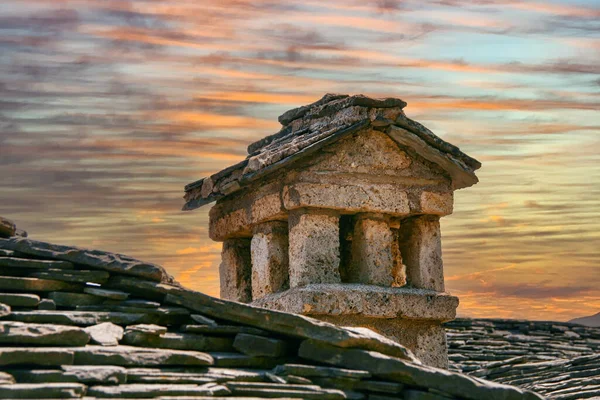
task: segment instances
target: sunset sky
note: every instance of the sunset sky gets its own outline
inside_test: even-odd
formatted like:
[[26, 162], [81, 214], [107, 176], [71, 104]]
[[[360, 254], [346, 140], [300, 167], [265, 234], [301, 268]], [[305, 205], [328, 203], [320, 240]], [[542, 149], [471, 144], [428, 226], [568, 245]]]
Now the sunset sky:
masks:
[[399, 97], [409, 103], [404, 112], [483, 163], [479, 185], [456, 192], [454, 215], [441, 219], [447, 289], [461, 299], [460, 316], [566, 320], [600, 311], [600, 1], [442, 0], [438, 1], [350, 0], [255, 1], [245, 0], [1, 0], [0, 5], [0, 215], [12, 219], [36, 239], [125, 253], [164, 265], [185, 286], [217, 296], [220, 245], [207, 238], [208, 206], [193, 212], [181, 212], [184, 185], [244, 159], [248, 143], [279, 130], [277, 116], [288, 109], [315, 101], [327, 92]]

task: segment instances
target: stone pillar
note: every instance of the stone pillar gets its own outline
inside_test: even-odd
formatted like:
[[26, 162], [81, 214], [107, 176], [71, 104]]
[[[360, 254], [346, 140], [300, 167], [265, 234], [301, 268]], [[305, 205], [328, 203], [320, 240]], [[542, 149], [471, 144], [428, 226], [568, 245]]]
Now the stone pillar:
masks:
[[403, 221], [401, 229], [401, 237], [399, 241], [400, 249], [404, 263], [407, 268], [407, 276], [408, 284], [415, 288], [428, 289], [440, 292], [444, 292], [444, 281], [439, 216], [427, 215], [423, 215]]
[[220, 298], [246, 303], [252, 301], [251, 272], [250, 239], [245, 238], [226, 239], [223, 244], [222, 253], [222, 259], [219, 270], [220, 274]]
[[287, 223], [279, 221], [272, 221], [256, 225], [253, 229], [253, 237], [251, 243], [252, 275], [252, 298], [256, 300], [268, 294], [278, 292], [287, 289], [289, 285], [288, 256], [288, 227]]
[[296, 209], [289, 212], [289, 265], [290, 287], [304, 286], [313, 283], [341, 283], [339, 270], [340, 258], [339, 216], [334, 213], [321, 209]]
[[358, 214], [355, 221], [353, 234], [351, 263], [348, 276], [349, 282], [369, 284], [384, 286], [392, 286], [395, 280], [393, 275], [394, 269], [394, 258], [393, 249], [394, 239], [392, 232], [388, 223], [382, 215], [372, 214]]

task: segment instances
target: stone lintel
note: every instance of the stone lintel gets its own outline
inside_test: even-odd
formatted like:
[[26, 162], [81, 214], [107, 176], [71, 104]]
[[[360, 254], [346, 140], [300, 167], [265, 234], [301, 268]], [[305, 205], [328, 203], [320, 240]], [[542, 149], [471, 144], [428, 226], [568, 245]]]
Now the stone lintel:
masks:
[[336, 315], [359, 316], [387, 320], [398, 318], [414, 320], [445, 322], [455, 318], [458, 305], [458, 298], [449, 294], [428, 290], [409, 288], [397, 288], [358, 284], [313, 284], [302, 287], [294, 288], [287, 291], [266, 296], [252, 304], [262, 307], [320, 318], [323, 315]]
[[452, 214], [453, 210], [453, 193], [452, 191], [440, 193], [427, 191], [422, 191], [420, 198], [420, 203], [421, 213], [426, 214], [444, 216]]
[[431, 215], [423, 215], [404, 220], [400, 229], [400, 234], [399, 244], [402, 257], [407, 269], [406, 273], [408, 284], [416, 288], [434, 290], [443, 293], [445, 289], [444, 280], [439, 216]]
[[284, 208], [288, 210], [307, 207], [337, 210], [346, 213], [352, 213], [367, 212], [387, 214], [397, 216], [405, 216], [411, 212], [407, 193], [393, 184], [379, 184], [343, 185], [311, 183], [296, 183], [284, 187], [282, 195]]
[[289, 213], [289, 271], [290, 287], [302, 286], [313, 283], [341, 283], [339, 270], [340, 260], [339, 216], [329, 211], [310, 209], [298, 209]]
[[253, 226], [253, 235], [251, 243], [252, 275], [252, 298], [257, 299], [271, 293], [282, 291], [289, 287], [289, 268], [288, 245], [288, 223], [280, 221], [270, 221]]
[[348, 280], [351, 282], [387, 286], [392, 286], [395, 280], [393, 275], [394, 271], [394, 237], [387, 220], [384, 215], [380, 214], [358, 214], [355, 219], [352, 244], [352, 254], [348, 272]]
[[220, 268], [219, 267], [220, 283], [220, 297], [224, 299], [247, 303], [252, 300], [251, 274], [251, 253], [250, 249], [251, 241], [249, 238], [226, 239], [223, 244]]

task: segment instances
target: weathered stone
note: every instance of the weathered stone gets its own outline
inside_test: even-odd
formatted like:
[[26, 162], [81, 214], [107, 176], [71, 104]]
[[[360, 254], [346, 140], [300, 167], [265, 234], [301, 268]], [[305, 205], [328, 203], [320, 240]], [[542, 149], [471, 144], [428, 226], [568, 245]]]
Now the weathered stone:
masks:
[[249, 396], [256, 396], [262, 398], [291, 398], [314, 399], [347, 399], [342, 391], [333, 389], [324, 389], [316, 385], [300, 385], [288, 384], [248, 382], [232, 382], [226, 385], [231, 390], [234, 395]]
[[408, 400], [449, 400], [453, 398], [448, 396], [443, 396], [425, 391], [413, 390], [408, 390], [403, 393], [403, 399]]
[[143, 333], [145, 334], [158, 336], [164, 334], [168, 331], [166, 327], [152, 324], [139, 324], [137, 325], [130, 325], [126, 327], [126, 331], [137, 332]]
[[289, 353], [291, 349], [288, 343], [282, 340], [260, 336], [241, 333], [236, 336], [233, 345], [234, 348], [244, 354], [254, 356], [280, 357]]
[[313, 183], [297, 183], [285, 187], [283, 192], [284, 206], [289, 210], [306, 207], [323, 208], [355, 213], [367, 212], [372, 213], [382, 213], [397, 216], [405, 216], [411, 212], [407, 193], [401, 185], [385, 184], [348, 184], [344, 185]]
[[224, 352], [212, 352], [209, 354], [213, 357], [215, 366], [225, 368], [236, 368], [271, 369], [282, 362], [282, 359], [258, 356], [250, 356], [238, 353]]
[[116, 386], [93, 386], [88, 388], [87, 395], [99, 398], [155, 398], [161, 396], [172, 398], [175, 396], [188, 396], [192, 398], [203, 395], [214, 396], [228, 395], [231, 392], [224, 386], [212, 383], [208, 383], [203, 385], [185, 384], [175, 385], [177, 384], [127, 384]]
[[14, 257], [14, 252], [10, 250], [0, 249], [0, 257]]
[[42, 384], [22, 384], [0, 385], [0, 398], [7, 399], [52, 399], [59, 398], [63, 399], [68, 398], [81, 398], [84, 394], [86, 390], [86, 385], [75, 383], [44, 383]]
[[110, 322], [106, 322], [87, 327], [84, 329], [90, 336], [92, 342], [105, 346], [116, 346], [123, 337], [124, 329], [120, 326], [114, 324]]
[[352, 347], [378, 351], [390, 355], [419, 362], [405, 347], [373, 332], [343, 329], [334, 325], [299, 315], [258, 308], [234, 302], [213, 298], [198, 292], [190, 293], [183, 292], [179, 295], [169, 294], [166, 298], [167, 302], [183, 305], [191, 310], [220, 319], [233, 321], [274, 332], [297, 337], [318, 339], [340, 347]]
[[194, 322], [201, 325], [212, 326], [217, 326], [218, 324], [214, 320], [198, 314], [191, 314], [190, 316]]
[[102, 284], [108, 281], [109, 273], [105, 271], [77, 270], [60, 271], [62, 270], [48, 269], [50, 270], [38, 271], [31, 273], [30, 276], [47, 279], [51, 279], [68, 282], [85, 283], [90, 282]]
[[30, 370], [16, 369], [10, 371], [20, 383], [42, 383], [65, 382], [70, 382], [90, 384], [110, 384], [114, 385], [126, 383], [127, 379], [127, 371], [124, 367], [110, 366], [95, 366], [91, 365], [81, 366], [70, 366], [66, 365], [58, 369], [36, 369]]
[[153, 309], [158, 308], [162, 305], [158, 302], [140, 299], [130, 299], [122, 301], [116, 300], [107, 300], [102, 303], [104, 305], [111, 306], [132, 307], [140, 309], [141, 308], [146, 308]]
[[16, 311], [11, 313], [11, 319], [16, 321], [36, 323], [43, 323], [86, 326], [95, 325], [104, 322], [112, 322], [118, 325], [127, 325], [139, 323], [152, 323], [156, 321], [156, 316], [152, 315], [112, 312], [97, 312], [75, 311]]
[[271, 293], [278, 292], [285, 289], [289, 286], [288, 228], [287, 223], [276, 221], [260, 224], [254, 228], [251, 243], [252, 279], [252, 298], [257, 299]]
[[404, 263], [407, 267], [407, 276], [408, 284], [416, 288], [429, 289], [440, 292], [444, 292], [444, 282], [439, 217], [426, 215], [408, 219], [403, 222], [401, 229], [401, 237], [399, 241], [401, 251]]
[[289, 271], [290, 287], [304, 286], [311, 283], [339, 283], [341, 280], [339, 272], [340, 254], [339, 227], [339, 217], [330, 214], [317, 212], [316, 210], [299, 210], [290, 212], [289, 221]]
[[279, 375], [294, 375], [304, 377], [335, 377], [359, 379], [371, 378], [371, 373], [363, 370], [356, 370], [330, 367], [296, 364], [283, 364], [285, 365], [280, 365], [275, 368], [274, 372]]
[[104, 300], [104, 298], [97, 296], [89, 294], [80, 293], [64, 292], [49, 292], [48, 297], [54, 301], [57, 306], [66, 307], [74, 307], [82, 305], [92, 305], [101, 304]]
[[385, 132], [399, 144], [407, 147], [413, 150], [427, 160], [442, 167], [452, 178], [452, 189], [458, 189], [465, 188], [473, 185], [477, 183], [478, 179], [474, 173], [472, 168], [468, 166], [460, 159], [450, 154], [442, 152], [430, 146], [415, 134], [397, 126], [390, 126]]
[[0, 237], [3, 238], [7, 238], [15, 235], [16, 227], [16, 225], [12, 221], [2, 217], [0, 217]]
[[239, 369], [232, 369], [208, 367], [209, 368], [188, 367], [186, 368], [132, 368], [127, 370], [127, 378], [129, 383], [174, 383], [178, 384], [193, 383], [198, 384], [212, 382], [225, 382], [244, 381], [248, 382], [255, 381], [263, 381], [264, 377], [262, 371]]
[[44, 345], [67, 346], [83, 346], [87, 344], [90, 338], [86, 332], [80, 328], [69, 326], [45, 324], [29, 324], [20, 322], [8, 321], [0, 321], [0, 343], [7, 344], [29, 344]]
[[205, 325], [184, 325], [180, 328], [185, 332], [196, 333], [218, 336], [234, 336], [240, 333], [245, 333], [255, 335], [267, 336], [270, 334], [266, 331], [246, 326], [230, 325], [209, 326]]
[[458, 304], [458, 298], [445, 293], [441, 293], [430, 290], [408, 288], [376, 287], [370, 285], [356, 284], [312, 284], [271, 295], [253, 302], [253, 305], [291, 313], [303, 314], [319, 317], [326, 315], [353, 315], [378, 318], [394, 318], [398, 317], [414, 319], [441, 321], [448, 321], [455, 317]]
[[58, 269], [73, 270], [75, 266], [71, 263], [66, 261], [59, 261], [27, 259], [14, 257], [0, 257], [0, 267], [13, 268], [40, 269]]
[[0, 276], [0, 289], [9, 290], [28, 292], [27, 291], [39, 292], [56, 291], [76, 291], [82, 287], [76, 284], [60, 281], [26, 277], [14, 277]]
[[221, 298], [241, 302], [249, 302], [252, 298], [252, 287], [251, 280], [252, 270], [250, 250], [250, 239], [230, 239], [223, 242], [222, 259], [219, 270], [220, 282]]
[[421, 211], [425, 214], [443, 216], [452, 214], [453, 210], [453, 192], [437, 193], [433, 192], [423, 191], [420, 197], [420, 201]]
[[378, 285], [390, 287], [397, 280], [394, 274], [394, 260], [393, 247], [395, 239], [392, 234], [389, 224], [382, 216], [363, 215], [359, 216], [355, 222], [352, 244], [352, 258], [351, 265], [348, 271], [348, 277], [350, 282]]
[[213, 359], [209, 354], [195, 351], [170, 350], [143, 348], [119, 345], [109, 347], [88, 345], [82, 348], [73, 348], [75, 356], [74, 363], [78, 365], [105, 365], [128, 366], [163, 366], [176, 365], [207, 366], [213, 364]]
[[10, 239], [0, 240], [0, 248], [3, 248], [45, 258], [66, 261], [112, 272], [141, 277], [155, 281], [172, 282], [172, 278], [166, 273], [162, 267], [152, 264], [143, 262], [127, 256], [123, 255], [106, 252], [52, 244], [19, 237], [14, 237]]
[[129, 294], [125, 292], [117, 290], [113, 290], [95, 287], [86, 287], [83, 292], [92, 295], [109, 299], [118, 300], [124, 300], [128, 298]]
[[299, 352], [300, 357], [333, 365], [365, 369], [377, 377], [391, 380], [409, 385], [433, 389], [454, 396], [466, 399], [475, 400], [483, 398], [493, 400], [521, 399], [525, 400], [542, 399], [539, 395], [514, 387], [487, 382], [444, 370], [408, 363], [406, 361], [384, 355], [380, 353], [356, 349], [341, 349], [313, 340], [302, 341]]
[[0, 366], [15, 365], [41, 365], [45, 366], [68, 365], [73, 364], [74, 358], [74, 348], [42, 348], [20, 347], [0, 347]]
[[378, 392], [395, 394], [400, 393], [404, 390], [404, 385], [399, 383], [394, 382], [371, 380], [365, 380], [357, 383], [355, 390], [362, 390], [372, 392]]
[[39, 304], [38, 307], [39, 310], [56, 310], [56, 304], [53, 300], [49, 299], [42, 299]]
[[183, 350], [210, 351], [233, 351], [232, 345], [233, 340], [229, 338], [206, 336], [188, 333], [166, 333], [159, 336], [131, 330], [127, 330], [123, 339], [123, 343], [128, 345], [158, 348], [176, 349]]
[[108, 283], [104, 286], [117, 289], [122, 290], [141, 297], [162, 302], [165, 294], [170, 293], [177, 294], [182, 292], [182, 288], [168, 284], [160, 283], [154, 281], [144, 280], [139, 278], [123, 276], [111, 276]]

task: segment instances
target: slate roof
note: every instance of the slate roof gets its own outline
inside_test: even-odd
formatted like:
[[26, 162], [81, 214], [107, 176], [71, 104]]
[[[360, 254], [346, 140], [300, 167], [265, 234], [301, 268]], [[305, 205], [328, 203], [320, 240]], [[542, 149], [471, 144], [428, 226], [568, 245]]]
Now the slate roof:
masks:
[[454, 372], [424, 366], [404, 347], [366, 329], [342, 328], [303, 316], [258, 308], [215, 298], [180, 287], [161, 267], [122, 255], [51, 244], [17, 236], [0, 239], [0, 398], [103, 398], [206, 399], [210, 398], [345, 399], [419, 399], [424, 400], [473, 399], [541, 399], [537, 394], [506, 385], [500, 385]]
[[600, 398], [600, 328], [588, 327], [573, 323], [538, 321], [495, 319], [458, 319], [446, 324], [448, 336], [450, 368], [475, 376], [536, 391], [551, 399], [562, 400], [593, 398]]
[[323, 98], [311, 104], [290, 110], [280, 116], [279, 120], [283, 126], [279, 132], [249, 145], [247, 158], [238, 163], [210, 176], [186, 185], [184, 210], [191, 210], [230, 195], [250, 184], [298, 161], [343, 138], [365, 129], [372, 128], [386, 133], [401, 146], [442, 167], [452, 178], [454, 190], [474, 185], [478, 180], [473, 172], [481, 167], [480, 162], [462, 152], [459, 148], [443, 140], [421, 124], [407, 117], [402, 110], [407, 104], [402, 100], [393, 98], [375, 99], [360, 95], [326, 94]]

